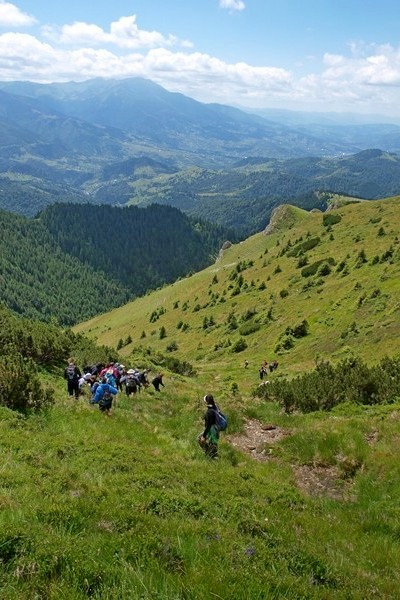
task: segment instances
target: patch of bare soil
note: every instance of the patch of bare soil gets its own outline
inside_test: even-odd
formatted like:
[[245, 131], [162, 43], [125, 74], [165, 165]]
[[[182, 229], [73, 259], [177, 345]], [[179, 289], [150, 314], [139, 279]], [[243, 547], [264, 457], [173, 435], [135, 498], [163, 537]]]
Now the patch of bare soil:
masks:
[[341, 477], [341, 473], [337, 467], [329, 466], [323, 466], [295, 465], [293, 469], [295, 480], [298, 488], [310, 496], [319, 497], [326, 497], [338, 500], [351, 500], [351, 493], [352, 481]]
[[235, 447], [252, 456], [255, 460], [264, 461], [271, 458], [270, 447], [276, 442], [280, 440], [285, 436], [291, 433], [272, 424], [263, 424], [254, 419], [250, 419], [245, 424], [243, 433], [228, 436], [228, 441]]
[[[308, 495], [316, 497], [326, 497], [338, 500], [351, 500], [351, 489], [352, 483], [351, 479], [343, 479], [341, 472], [337, 467], [325, 466], [292, 465], [295, 482], [299, 489]], [[272, 424], [263, 424], [257, 420], [251, 419], [244, 424], [244, 432], [240, 434], [229, 435], [227, 439], [231, 445], [243, 451], [257, 461], [266, 461], [274, 458], [272, 450], [273, 444], [290, 434], [290, 431], [283, 429]]]

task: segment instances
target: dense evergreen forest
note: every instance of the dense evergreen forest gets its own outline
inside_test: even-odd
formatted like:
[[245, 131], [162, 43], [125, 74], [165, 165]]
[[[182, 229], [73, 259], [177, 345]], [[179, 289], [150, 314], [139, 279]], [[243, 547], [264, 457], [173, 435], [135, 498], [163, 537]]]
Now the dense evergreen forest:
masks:
[[123, 209], [107, 206], [57, 204], [48, 208], [34, 220], [0, 210], [0, 225], [3, 233], [0, 242], [0, 301], [15, 312], [30, 318], [47, 321], [54, 320], [63, 325], [71, 325], [126, 302], [131, 298], [207, 266], [212, 261], [228, 234], [225, 229], [200, 222], [193, 222], [179, 210], [164, 206], [154, 206], [143, 209], [132, 207]]
[[106, 274], [109, 279], [127, 287], [132, 295], [143, 294], [149, 289], [174, 280], [189, 271], [197, 271], [208, 265], [226, 239], [227, 231], [222, 228], [200, 222], [194, 223], [179, 210], [166, 206], [152, 205], [144, 209], [133, 207], [116, 208], [103, 205], [96, 207], [88, 205], [58, 205], [49, 206], [39, 217], [57, 241], [63, 251], [98, 270]]

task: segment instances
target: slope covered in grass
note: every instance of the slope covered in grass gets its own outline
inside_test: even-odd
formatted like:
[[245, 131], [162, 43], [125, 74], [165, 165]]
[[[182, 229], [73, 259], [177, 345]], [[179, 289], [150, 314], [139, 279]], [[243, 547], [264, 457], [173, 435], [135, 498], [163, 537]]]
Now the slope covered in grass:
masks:
[[[400, 199], [343, 206], [325, 215], [282, 207], [268, 235], [260, 234], [236, 246], [227, 247], [214, 266], [146, 296], [77, 328], [102, 343], [119, 348], [126, 366], [163, 368], [165, 388], [158, 394], [150, 387], [130, 400], [120, 393], [110, 419], [88, 403], [88, 393], [77, 401], [67, 399], [61, 364], [38, 369], [44, 388], [53, 387], [54, 404], [41, 413], [21, 416], [4, 407], [0, 408], [0, 446], [3, 459], [0, 471], [0, 583], [2, 596], [8, 600], [50, 599], [165, 600], [217, 598], [228, 600], [265, 600], [398, 598], [399, 583], [398, 566], [400, 557], [398, 507], [400, 489], [399, 446], [400, 398], [392, 397], [387, 404], [365, 405], [344, 401], [328, 412], [282, 412], [280, 404], [250, 394], [258, 383], [258, 366], [262, 360], [279, 359], [279, 369], [270, 375], [276, 380], [312, 369], [317, 355], [336, 361], [357, 354], [371, 364], [387, 354], [398, 354], [399, 256], [397, 233]], [[208, 461], [196, 441], [203, 428], [203, 394], [212, 391], [229, 419], [228, 431], [221, 435], [218, 461]], [[79, 356], [90, 356], [82, 347]]]
[[[199, 373], [199, 380], [222, 389], [236, 382], [241, 390], [247, 390], [257, 382], [258, 369], [262, 361], [279, 360], [278, 375], [290, 375], [312, 369], [318, 357], [337, 362], [356, 353], [370, 365], [386, 355], [392, 356], [399, 352], [400, 268], [399, 232], [400, 212], [400, 197], [385, 200], [348, 204], [326, 213], [314, 212], [309, 213], [293, 207], [280, 207], [267, 230], [225, 250], [215, 264], [198, 273], [136, 300], [132, 303], [80, 325], [78, 330], [112, 347], [130, 340], [121, 350], [127, 360], [148, 349], [192, 362]], [[249, 369], [243, 369], [244, 360], [249, 360]]]
[[[383, 407], [321, 417], [279, 414], [274, 405], [258, 405], [226, 395], [224, 399], [230, 418], [230, 431], [220, 443], [220, 461], [207, 462], [195, 440], [201, 427], [203, 406], [182, 377], [168, 378], [162, 394], [147, 390], [133, 401], [121, 397], [110, 419], [82, 399], [77, 403], [65, 400], [64, 383], [55, 382], [57, 403], [47, 414], [23, 419], [5, 408], [0, 411], [0, 439], [3, 462], [1, 471], [0, 560], [0, 581], [3, 597], [12, 600], [73, 598], [144, 599], [216, 598], [252, 600], [256, 598], [293, 599], [395, 598], [398, 591], [399, 533], [396, 504], [399, 492], [398, 441], [399, 406]], [[229, 439], [242, 428], [242, 419], [255, 414], [266, 422], [273, 422], [287, 433], [280, 442], [265, 448], [263, 461], [255, 461], [230, 445]], [[326, 477], [318, 479], [312, 494], [303, 490], [314, 468], [314, 473], [336, 474], [338, 494], [332, 495]]]

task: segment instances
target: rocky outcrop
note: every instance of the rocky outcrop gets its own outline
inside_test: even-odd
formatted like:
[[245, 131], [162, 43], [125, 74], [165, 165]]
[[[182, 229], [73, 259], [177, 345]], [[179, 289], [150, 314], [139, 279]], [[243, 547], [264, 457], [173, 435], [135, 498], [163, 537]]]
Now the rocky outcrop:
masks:
[[233, 244], [229, 241], [226, 241], [222, 246], [219, 251], [217, 259], [217, 261], [221, 259], [223, 257], [224, 251], [231, 247], [232, 245]]
[[266, 228], [263, 230], [264, 235], [270, 235], [279, 231], [288, 229], [292, 227], [295, 223], [297, 219], [297, 214], [299, 210], [294, 207], [293, 205], [283, 204], [274, 209], [271, 215], [270, 221]]

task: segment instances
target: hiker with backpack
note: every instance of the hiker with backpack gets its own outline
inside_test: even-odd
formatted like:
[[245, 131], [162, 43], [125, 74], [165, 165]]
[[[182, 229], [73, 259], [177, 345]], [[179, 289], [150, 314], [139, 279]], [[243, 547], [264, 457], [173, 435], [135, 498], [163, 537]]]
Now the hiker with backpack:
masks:
[[139, 384], [135, 370], [131, 368], [127, 372], [121, 379], [121, 383], [125, 383], [125, 388], [126, 394], [129, 398], [133, 394], [137, 394]]
[[67, 389], [69, 397], [71, 398], [74, 396], [78, 401], [80, 392], [79, 381], [82, 375], [80, 369], [75, 365], [74, 361], [71, 357], [68, 361], [68, 364], [64, 371], [64, 377], [67, 381]]
[[164, 373], [159, 373], [153, 378], [152, 382], [151, 382], [157, 392], [161, 391], [160, 390], [160, 386], [165, 387], [163, 381], [162, 381]]
[[96, 375], [92, 375], [89, 383], [90, 385], [90, 390], [91, 396], [89, 400], [89, 404], [95, 404], [95, 397], [96, 391], [99, 385], [100, 385], [100, 381]]
[[106, 377], [102, 378], [102, 379], [95, 392], [94, 399], [94, 403], [99, 405], [100, 411], [105, 413], [110, 417], [113, 402], [113, 398], [118, 392], [117, 388], [112, 386], [108, 383]]
[[203, 433], [199, 436], [198, 441], [205, 453], [205, 455], [212, 459], [216, 459], [218, 456], [218, 449], [219, 433], [227, 428], [227, 420], [216, 404], [212, 394], [208, 394], [204, 396], [204, 402], [207, 406], [207, 410], [204, 416], [204, 421], [205, 427]]

